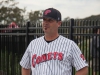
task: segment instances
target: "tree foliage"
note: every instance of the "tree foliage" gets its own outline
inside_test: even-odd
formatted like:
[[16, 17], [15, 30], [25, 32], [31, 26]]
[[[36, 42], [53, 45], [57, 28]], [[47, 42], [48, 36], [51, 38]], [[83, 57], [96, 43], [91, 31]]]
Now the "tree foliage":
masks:
[[39, 10], [37, 11], [33, 11], [29, 12], [29, 18], [30, 22], [35, 23], [40, 23], [41, 22], [39, 18], [41, 16], [42, 16], [43, 11]]
[[3, 0], [1, 1], [0, 2], [0, 22], [6, 24], [8, 24], [12, 22], [20, 23], [24, 20], [23, 17], [23, 13], [25, 13], [25, 9], [22, 9], [16, 6], [18, 3], [18, 2], [13, 1], [15, 0], [4, 0], [6, 1]]

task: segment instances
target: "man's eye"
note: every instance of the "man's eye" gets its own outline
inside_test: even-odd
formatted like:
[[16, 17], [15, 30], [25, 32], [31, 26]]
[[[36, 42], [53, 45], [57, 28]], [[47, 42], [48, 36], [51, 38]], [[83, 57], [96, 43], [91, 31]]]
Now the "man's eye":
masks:
[[54, 20], [53, 19], [49, 19], [43, 18], [43, 21], [53, 22]]
[[54, 20], [50, 19], [47, 21], [51, 22]]
[[46, 20], [44, 17], [43, 20]]

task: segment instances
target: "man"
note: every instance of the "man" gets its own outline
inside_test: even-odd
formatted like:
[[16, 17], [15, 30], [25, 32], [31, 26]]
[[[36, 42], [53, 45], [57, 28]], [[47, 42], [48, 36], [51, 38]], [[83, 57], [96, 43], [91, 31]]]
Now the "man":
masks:
[[49, 8], [45, 10], [43, 14], [43, 23], [42, 27], [44, 32], [44, 36], [38, 38], [30, 42], [30, 43], [26, 50], [25, 54], [24, 54], [20, 63], [20, 64], [22, 67], [22, 75], [30, 75], [30, 68], [32, 72], [32, 75], [71, 75], [72, 73], [72, 66], [74, 66], [75, 67], [77, 72], [76, 71], [76, 75], [87, 75], [88, 71], [88, 64], [87, 64], [85, 59], [83, 55], [78, 47], [73, 41], [66, 38], [61, 35], [59, 35], [58, 30], [59, 26], [60, 28], [61, 22], [61, 14], [57, 9], [51, 8]]
[[[90, 42], [90, 48], [91, 56], [93, 60], [92, 64], [93, 66], [93, 75], [96, 75], [96, 72], [100, 71], [99, 70], [99, 59], [100, 55], [99, 57], [100, 53], [100, 36], [93, 36], [91, 41]], [[93, 29], [93, 33], [96, 34], [100, 34], [100, 27], [97, 27]]]

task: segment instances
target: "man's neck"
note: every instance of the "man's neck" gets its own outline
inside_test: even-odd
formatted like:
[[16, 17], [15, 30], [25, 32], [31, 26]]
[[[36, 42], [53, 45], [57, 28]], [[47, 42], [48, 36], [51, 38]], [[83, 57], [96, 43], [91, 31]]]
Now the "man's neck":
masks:
[[60, 34], [50, 35], [46, 35], [45, 33], [44, 38], [45, 36], [45, 40], [50, 41], [56, 39], [59, 35]]

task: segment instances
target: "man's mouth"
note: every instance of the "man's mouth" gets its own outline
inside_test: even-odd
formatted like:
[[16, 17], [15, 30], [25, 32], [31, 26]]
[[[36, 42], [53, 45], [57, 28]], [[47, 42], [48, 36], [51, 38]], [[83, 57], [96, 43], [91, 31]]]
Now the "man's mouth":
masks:
[[44, 26], [44, 28], [46, 31], [49, 27], [48, 26]]
[[46, 31], [48, 27], [44, 27], [44, 28]]

